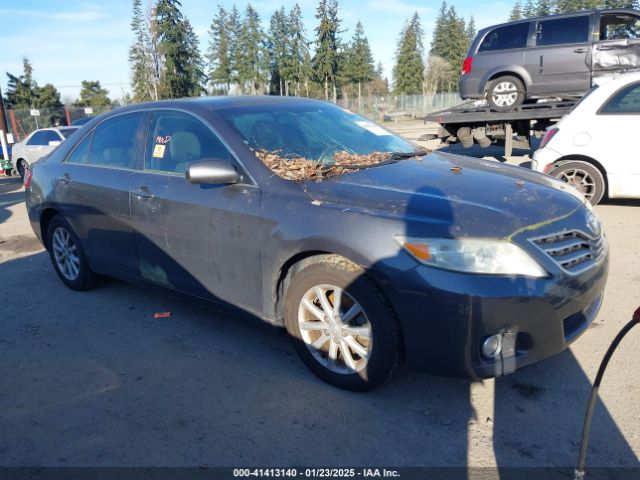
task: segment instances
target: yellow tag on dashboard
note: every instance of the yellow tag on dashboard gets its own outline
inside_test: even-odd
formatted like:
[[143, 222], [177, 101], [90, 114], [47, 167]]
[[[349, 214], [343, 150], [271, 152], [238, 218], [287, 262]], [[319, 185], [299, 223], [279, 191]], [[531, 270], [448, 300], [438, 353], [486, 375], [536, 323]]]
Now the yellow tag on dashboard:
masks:
[[165, 150], [165, 145], [162, 145], [156, 144], [154, 148], [152, 156], [155, 158], [163, 158]]

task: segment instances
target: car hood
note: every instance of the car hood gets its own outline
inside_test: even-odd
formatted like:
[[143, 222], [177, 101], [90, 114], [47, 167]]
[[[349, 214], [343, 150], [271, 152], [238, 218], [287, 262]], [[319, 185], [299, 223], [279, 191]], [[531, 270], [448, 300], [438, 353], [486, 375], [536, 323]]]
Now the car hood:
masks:
[[504, 165], [497, 162], [436, 152], [417, 159], [403, 160], [326, 179], [322, 182], [306, 181], [304, 187], [314, 204], [399, 219], [407, 224], [407, 235], [437, 235], [441, 237], [478, 236], [483, 237], [507, 237], [519, 230], [536, 228], [572, 214], [584, 204], [584, 199], [569, 186], [551, 177], [520, 167]]

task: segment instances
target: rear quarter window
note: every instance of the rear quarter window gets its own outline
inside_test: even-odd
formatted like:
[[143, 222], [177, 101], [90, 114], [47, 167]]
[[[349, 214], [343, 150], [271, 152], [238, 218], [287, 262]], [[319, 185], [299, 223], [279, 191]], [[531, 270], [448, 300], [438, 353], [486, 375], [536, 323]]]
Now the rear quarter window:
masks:
[[520, 48], [526, 48], [530, 22], [519, 23], [496, 28], [488, 33], [484, 38], [477, 52], [504, 50]]
[[640, 83], [634, 83], [623, 88], [612, 96], [599, 111], [600, 114], [640, 114]]

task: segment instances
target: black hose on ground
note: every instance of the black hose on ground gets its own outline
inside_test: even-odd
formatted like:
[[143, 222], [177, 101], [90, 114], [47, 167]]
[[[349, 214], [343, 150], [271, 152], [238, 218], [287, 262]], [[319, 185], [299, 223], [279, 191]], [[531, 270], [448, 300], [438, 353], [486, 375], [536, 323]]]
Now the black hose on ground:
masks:
[[624, 326], [614, 339], [608, 349], [601, 363], [592, 387], [587, 409], [584, 421], [580, 447], [578, 466], [575, 471], [574, 480], [580, 480], [584, 479], [585, 473], [585, 464], [591, 424], [600, 384], [605, 371], [614, 352], [625, 335], [636, 325], [640, 322], [640, 307], [635, 312], [632, 319]]

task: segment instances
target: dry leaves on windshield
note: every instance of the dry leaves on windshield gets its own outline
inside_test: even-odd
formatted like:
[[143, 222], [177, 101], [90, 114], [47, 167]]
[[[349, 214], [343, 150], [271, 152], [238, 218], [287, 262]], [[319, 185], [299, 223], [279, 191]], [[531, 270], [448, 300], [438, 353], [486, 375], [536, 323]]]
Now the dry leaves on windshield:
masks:
[[277, 175], [283, 178], [296, 181], [300, 181], [310, 179], [320, 179], [353, 171], [351, 168], [341, 168], [341, 166], [358, 166], [373, 165], [389, 159], [392, 155], [387, 152], [374, 152], [366, 155], [352, 154], [345, 151], [336, 152], [334, 155], [335, 164], [328, 166], [323, 169], [314, 161], [302, 157], [290, 158], [286, 158], [279, 155], [278, 152], [270, 152], [263, 150], [255, 150], [255, 155], [268, 167]]

